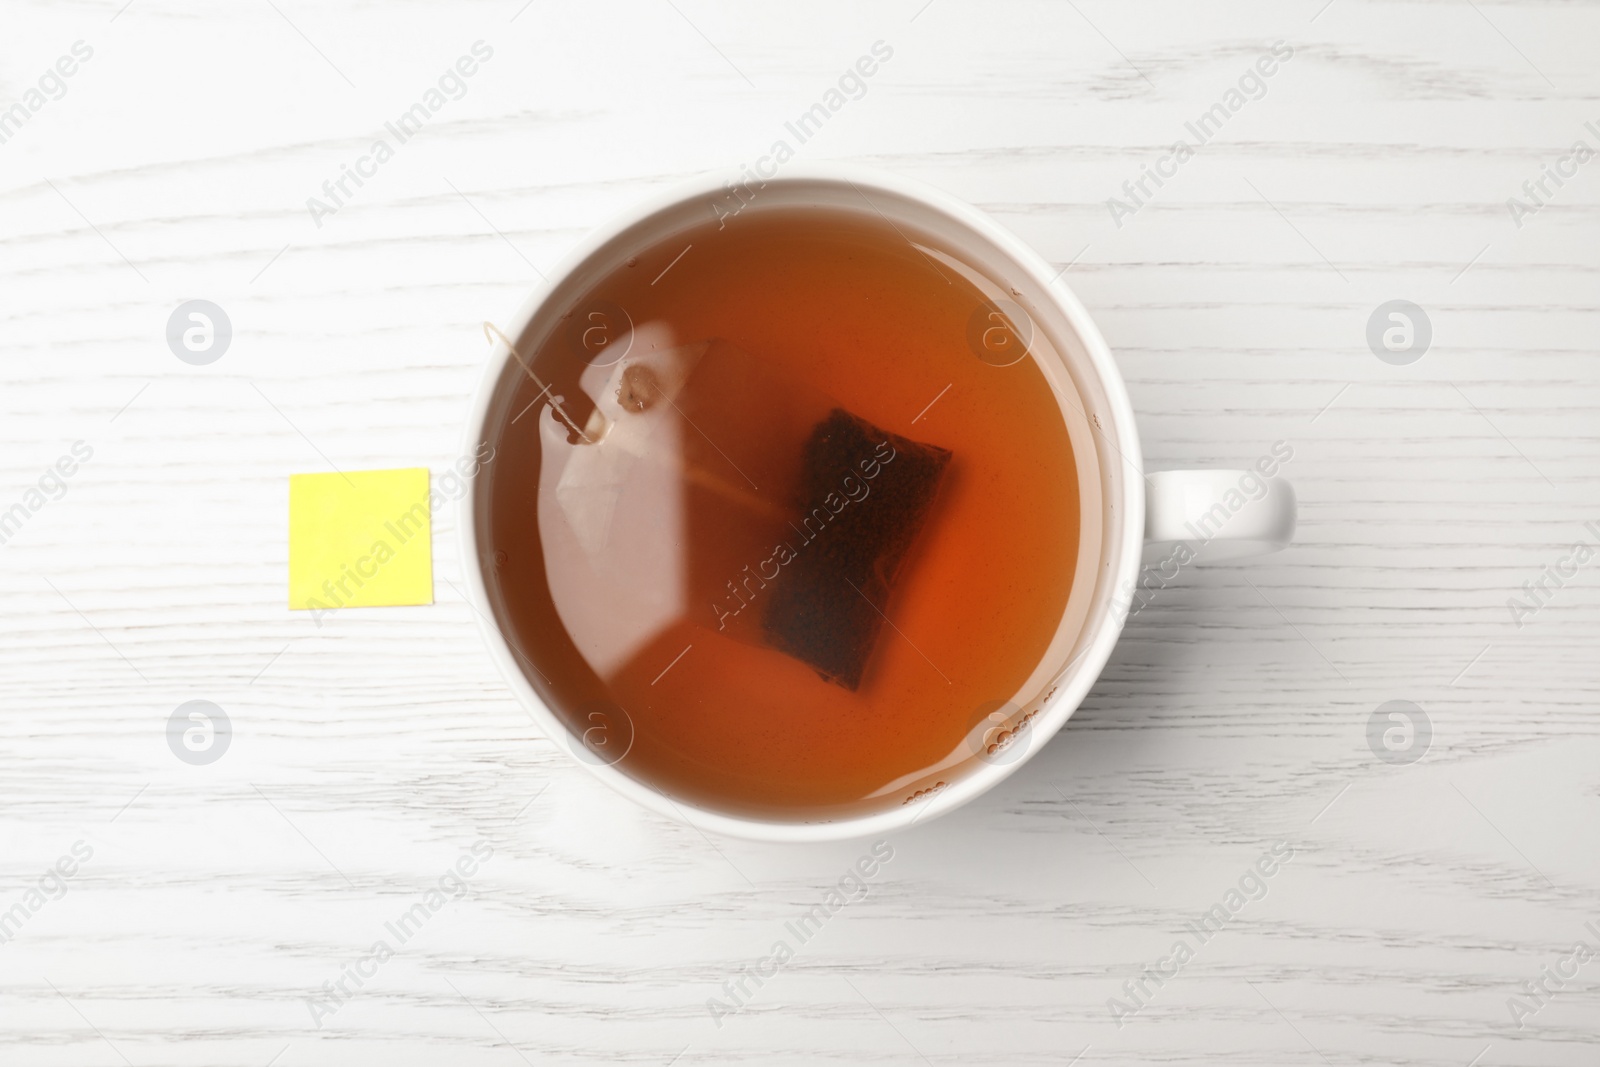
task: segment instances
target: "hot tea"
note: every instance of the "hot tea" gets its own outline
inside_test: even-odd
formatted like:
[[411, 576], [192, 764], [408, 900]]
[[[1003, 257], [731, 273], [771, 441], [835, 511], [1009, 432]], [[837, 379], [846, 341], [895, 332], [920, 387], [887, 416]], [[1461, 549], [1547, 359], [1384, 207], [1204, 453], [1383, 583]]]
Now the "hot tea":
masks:
[[984, 292], [999, 285], [930, 240], [903, 231], [863, 202], [861, 210], [754, 208], [639, 248], [573, 302], [558, 327], [516, 340], [523, 377], [490, 474], [487, 527], [496, 605], [532, 683], [593, 757], [695, 805], [747, 815], [840, 814], [900, 803], [985, 754], [973, 730], [1022, 692], [1060, 626], [1077, 562], [1078, 489], [1068, 431], [1050, 383], [1030, 356], [997, 361], [983, 346], [984, 332], [1011, 327]]

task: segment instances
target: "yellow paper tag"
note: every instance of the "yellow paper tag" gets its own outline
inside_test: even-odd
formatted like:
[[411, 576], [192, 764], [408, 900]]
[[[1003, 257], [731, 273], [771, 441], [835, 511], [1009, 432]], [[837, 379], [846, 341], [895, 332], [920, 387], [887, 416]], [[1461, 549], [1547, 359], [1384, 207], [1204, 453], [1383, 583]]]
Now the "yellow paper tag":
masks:
[[289, 609], [324, 611], [345, 607], [417, 605], [432, 604], [431, 518], [428, 468], [291, 475], [289, 498]]

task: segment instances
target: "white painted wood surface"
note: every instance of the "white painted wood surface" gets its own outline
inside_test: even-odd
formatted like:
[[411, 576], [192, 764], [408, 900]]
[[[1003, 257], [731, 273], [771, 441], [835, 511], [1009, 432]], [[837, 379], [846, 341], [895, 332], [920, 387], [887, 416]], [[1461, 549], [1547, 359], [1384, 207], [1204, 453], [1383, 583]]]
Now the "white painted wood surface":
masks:
[[[798, 5], [788, 12], [689, 0], [621, 4], [361, 3], [6, 0], [0, 14], [0, 106], [20, 99], [80, 39], [94, 54], [0, 149], [0, 511], [81, 439], [94, 456], [1, 550], [0, 909], [13, 907], [80, 840], [94, 855], [0, 947], [0, 1063], [38, 1065], [953, 1063], [1570, 1065], [1600, 1061], [1600, 962], [1590, 962], [1519, 1030], [1506, 1003], [1600, 924], [1600, 598], [1591, 564], [1518, 629], [1505, 604], [1600, 518], [1596, 287], [1600, 161], [1588, 163], [1518, 228], [1505, 202], [1600, 124], [1600, 10], [1585, 2], [1035, 2]], [[985, 207], [1061, 266], [1112, 342], [1139, 410], [1150, 468], [1246, 464], [1283, 439], [1302, 504], [1299, 544], [1267, 562], [1188, 571], [1136, 617], [1092, 697], [1048, 748], [982, 801], [898, 837], [867, 898], [845, 908], [719, 1029], [705, 1007], [735, 969], [758, 960], [868, 846], [776, 847], [709, 839], [641, 812], [597, 785], [533, 728], [492, 671], [461, 594], [453, 514], [435, 521], [437, 603], [427, 608], [345, 611], [318, 627], [284, 608], [286, 481], [290, 472], [449, 463], [485, 347], [481, 336], [588, 227], [685, 173], [752, 160], [878, 39], [895, 56], [802, 152], [919, 175]], [[415, 139], [319, 228], [305, 204], [481, 38], [495, 53]], [[1280, 38], [1295, 54], [1149, 204], [1118, 228], [1105, 206]], [[1119, 1029], [1107, 1004], [1279, 840], [1296, 852], [1252, 902]], [[314, 1024], [306, 999], [352, 964], [478, 840], [494, 857], [334, 1015]], [[216, 701], [236, 729], [230, 750], [209, 767], [180, 763], [165, 744], [167, 716], [189, 699]], [[173, 307], [195, 297], [226, 308], [235, 336], [215, 365], [181, 364], [162, 340]], [[1409, 367], [1377, 360], [1363, 337], [1373, 308], [1402, 297], [1427, 309], [1433, 348]], [[1394, 698], [1420, 704], [1434, 731], [1426, 757], [1407, 767], [1380, 762], [1367, 744], [1368, 717]]]

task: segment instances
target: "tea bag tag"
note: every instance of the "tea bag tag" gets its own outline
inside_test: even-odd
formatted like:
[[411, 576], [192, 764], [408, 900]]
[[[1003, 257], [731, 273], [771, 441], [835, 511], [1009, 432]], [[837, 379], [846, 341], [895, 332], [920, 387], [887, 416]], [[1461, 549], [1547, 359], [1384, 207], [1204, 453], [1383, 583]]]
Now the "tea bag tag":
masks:
[[643, 350], [607, 367], [591, 366], [579, 381], [594, 403], [594, 409], [582, 430], [582, 440], [572, 444], [556, 490], [557, 498], [582, 547], [593, 556], [605, 551], [620, 494], [635, 465], [646, 459], [651, 440], [676, 418], [675, 401], [707, 349], [709, 341], [665, 349]]

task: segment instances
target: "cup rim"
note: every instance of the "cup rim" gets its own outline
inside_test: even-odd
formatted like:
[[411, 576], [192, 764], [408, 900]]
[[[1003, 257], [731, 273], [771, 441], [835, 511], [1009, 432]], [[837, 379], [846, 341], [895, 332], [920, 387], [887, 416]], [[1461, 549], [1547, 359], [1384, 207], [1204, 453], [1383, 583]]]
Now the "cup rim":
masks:
[[[571, 758], [573, 762], [646, 809], [706, 831], [744, 839], [779, 842], [815, 842], [853, 839], [886, 833], [949, 812], [988, 791], [1020, 768], [1066, 724], [1099, 676], [1126, 623], [1123, 612], [1106, 610], [1093, 612], [1087, 624], [1097, 628], [1076, 658], [1077, 670], [1045, 701], [1033, 726], [1034, 741], [1020, 759], [972, 769], [920, 803], [854, 817], [807, 820], [764, 819], [711, 810], [675, 798], [607, 764]], [[1012, 260], [1059, 307], [1081, 346], [1109, 409], [1118, 452], [1139, 472], [1144, 468], [1132, 407], [1122, 375], [1091, 316], [1062, 279], [1032, 247], [976, 207], [928, 183], [880, 169], [845, 162], [790, 165], [764, 183], [843, 183], [913, 200], [944, 215]], [[515, 651], [493, 615], [479, 543], [478, 504], [479, 482], [457, 502], [459, 543], [468, 598], [492, 661], [517, 698], [553, 744], [573, 740], [571, 731], [544, 702], [517, 664]], [[689, 201], [726, 194], [729, 171], [707, 171], [647, 196], [587, 233], [522, 301], [503, 332], [517, 342], [556, 288], [610, 242], [645, 219]], [[1143, 535], [1145, 502], [1142, 479], [1128, 475], [1120, 501], [1123, 509], [1120, 538], [1104, 543], [1099, 571], [1112, 590], [1130, 586], [1138, 571]], [[484, 443], [486, 425], [503, 372], [513, 354], [498, 342], [485, 362], [466, 422], [462, 455]], [[1107, 570], [1110, 559], [1117, 560], [1116, 574]]]

